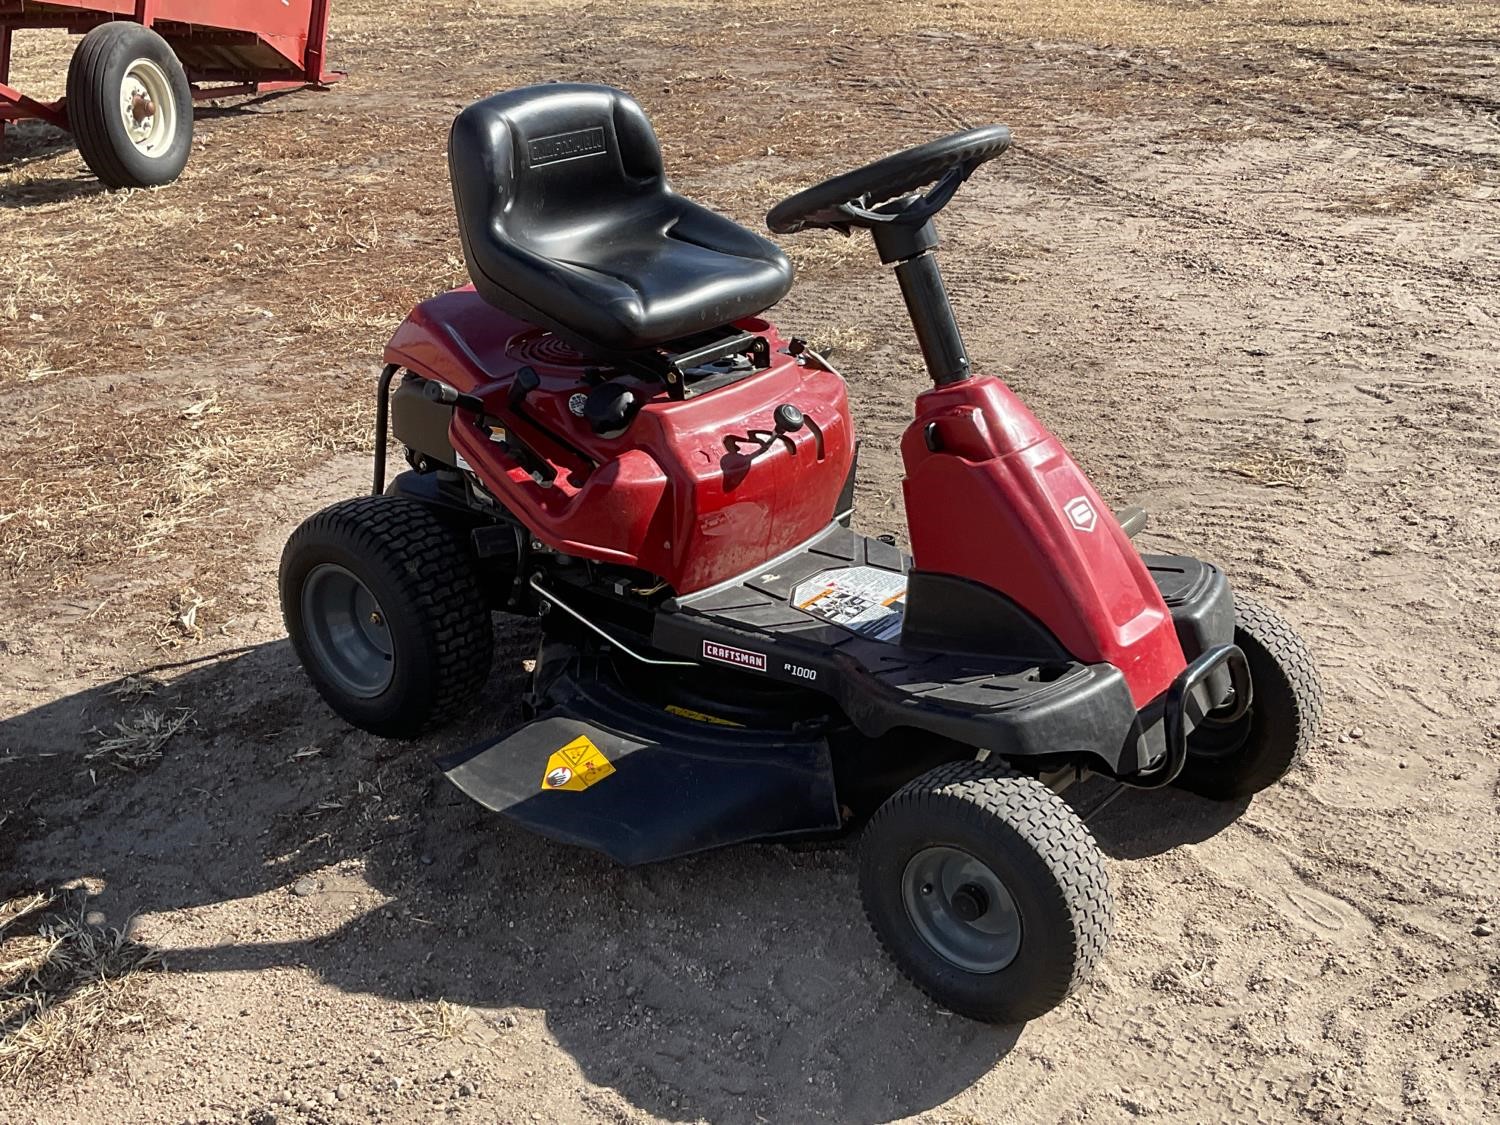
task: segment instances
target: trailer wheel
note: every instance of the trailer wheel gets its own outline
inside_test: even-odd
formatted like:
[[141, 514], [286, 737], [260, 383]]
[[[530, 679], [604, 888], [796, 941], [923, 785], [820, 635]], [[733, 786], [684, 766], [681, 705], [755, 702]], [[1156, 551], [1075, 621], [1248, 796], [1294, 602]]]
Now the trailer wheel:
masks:
[[181, 174], [190, 153], [193, 127], [193, 96], [185, 71], [169, 44], [154, 31], [132, 22], [118, 21], [99, 25], [84, 35], [70, 62], [66, 88], [68, 119], [84, 161], [102, 182], [112, 188], [159, 186], [173, 181]]
[[316, 689], [337, 714], [357, 727], [385, 737], [412, 738], [472, 708], [491, 668], [493, 643], [492, 620], [462, 536], [422, 504], [402, 497], [368, 496], [337, 503], [308, 518], [291, 536], [283, 552], [279, 580], [282, 610], [292, 645]]
[[1086, 980], [1104, 950], [1112, 925], [1112, 900], [1098, 846], [1074, 811], [1041, 782], [983, 762], [965, 761], [938, 767], [912, 781], [888, 800], [867, 824], [860, 846], [860, 885], [866, 913], [883, 947], [908, 979], [943, 1007], [961, 1015], [986, 1022], [1018, 1022], [1035, 1018], [1056, 1006]]
[[1235, 594], [1235, 642], [1245, 654], [1251, 675], [1253, 699], [1249, 712], [1232, 723], [1215, 723], [1210, 714], [1188, 738], [1188, 758], [1174, 785], [1214, 800], [1230, 800], [1250, 796], [1277, 782], [1301, 759], [1309, 745], [1316, 739], [1321, 720], [1322, 692], [1312, 657], [1292, 627], [1268, 607], [1246, 595]]

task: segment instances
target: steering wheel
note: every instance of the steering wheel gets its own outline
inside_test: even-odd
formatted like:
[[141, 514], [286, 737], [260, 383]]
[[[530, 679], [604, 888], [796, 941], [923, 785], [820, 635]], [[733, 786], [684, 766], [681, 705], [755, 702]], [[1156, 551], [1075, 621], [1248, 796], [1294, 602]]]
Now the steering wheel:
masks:
[[[892, 155], [820, 183], [780, 201], [767, 215], [767, 225], [774, 233], [787, 234], [811, 228], [837, 229], [846, 234], [853, 228], [889, 223], [924, 223], [943, 207], [979, 165], [1002, 154], [1010, 145], [1010, 129], [1000, 124], [962, 131]], [[935, 185], [923, 195], [915, 196], [916, 190], [930, 184]]]

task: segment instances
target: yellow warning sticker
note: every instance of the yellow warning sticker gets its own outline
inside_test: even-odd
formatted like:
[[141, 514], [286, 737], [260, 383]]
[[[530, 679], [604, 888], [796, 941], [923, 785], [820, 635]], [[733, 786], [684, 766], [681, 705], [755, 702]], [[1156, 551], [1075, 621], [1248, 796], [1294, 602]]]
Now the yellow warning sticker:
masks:
[[581, 735], [551, 755], [547, 761], [541, 784], [541, 790], [582, 791], [614, 773], [616, 768], [587, 736]]

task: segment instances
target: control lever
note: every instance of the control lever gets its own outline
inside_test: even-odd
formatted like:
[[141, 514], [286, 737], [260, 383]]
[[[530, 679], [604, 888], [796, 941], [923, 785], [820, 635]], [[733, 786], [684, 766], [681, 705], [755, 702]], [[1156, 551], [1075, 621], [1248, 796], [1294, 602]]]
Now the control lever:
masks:
[[528, 366], [517, 371], [508, 389], [507, 402], [512, 411], [524, 417], [525, 413], [523, 409], [525, 400], [529, 394], [540, 386], [540, 378], [534, 369]]
[[476, 396], [458, 391], [445, 383], [430, 379], [425, 382], [423, 393], [426, 398], [434, 402], [466, 410], [481, 418], [485, 415], [485, 407], [483, 401]]

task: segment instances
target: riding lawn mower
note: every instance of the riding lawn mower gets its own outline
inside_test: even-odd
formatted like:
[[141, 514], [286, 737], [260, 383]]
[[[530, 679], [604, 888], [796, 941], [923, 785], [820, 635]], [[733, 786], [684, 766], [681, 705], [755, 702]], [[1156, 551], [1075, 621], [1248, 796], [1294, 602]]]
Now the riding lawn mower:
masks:
[[[1112, 511], [1059, 442], [999, 379], [972, 371], [936, 262], [935, 217], [977, 168], [1009, 147], [1005, 126], [969, 129], [879, 160], [785, 198], [767, 216], [772, 232], [869, 229], [881, 262], [893, 266], [930, 380], [900, 441], [910, 550], [852, 527], [856, 444], [844, 379], [818, 351], [763, 318], [793, 283], [791, 263], [775, 244], [671, 190], [653, 129], [637, 102], [609, 86], [551, 84], [499, 93], [460, 112], [450, 135], [450, 171], [470, 285], [418, 304], [388, 344], [378, 389], [374, 492], [313, 514], [289, 539], [280, 568], [281, 601], [291, 642], [318, 692], [345, 721], [381, 736], [413, 739], [481, 705], [497, 629], [539, 629], [540, 641], [520, 723], [438, 763], [464, 794], [538, 833], [637, 865], [745, 841], [858, 837], [859, 890], [875, 933], [898, 967], [940, 1005], [977, 1020], [1019, 1022], [1051, 1010], [1088, 977], [1109, 939], [1113, 909], [1104, 864], [1084, 821], [1058, 793], [1086, 774], [1139, 790], [1173, 785], [1215, 800], [1241, 800], [1281, 779], [1316, 734], [1321, 699], [1313, 666], [1297, 635], [1268, 607], [1232, 590], [1220, 569], [1191, 557], [1140, 553], [1131, 540], [1145, 516]], [[390, 435], [404, 446], [409, 469], [385, 481]]]

